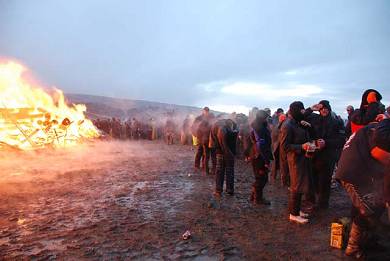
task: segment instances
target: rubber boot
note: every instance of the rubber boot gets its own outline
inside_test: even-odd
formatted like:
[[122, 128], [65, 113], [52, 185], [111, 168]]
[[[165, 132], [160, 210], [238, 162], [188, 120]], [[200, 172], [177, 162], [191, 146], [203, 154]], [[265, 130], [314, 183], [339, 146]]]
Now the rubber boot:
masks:
[[347, 256], [350, 256], [357, 259], [363, 259], [364, 257], [364, 253], [361, 247], [361, 245], [363, 238], [363, 232], [359, 226], [354, 223], [352, 223], [351, 229], [349, 237], [348, 244], [346, 248], [345, 253]]

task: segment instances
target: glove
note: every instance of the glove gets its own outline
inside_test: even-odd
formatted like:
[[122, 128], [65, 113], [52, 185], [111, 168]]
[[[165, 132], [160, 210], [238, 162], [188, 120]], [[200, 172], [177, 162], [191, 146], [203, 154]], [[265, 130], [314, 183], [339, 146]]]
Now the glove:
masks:
[[311, 124], [309, 122], [303, 120], [299, 123], [303, 126], [306, 127], [311, 127]]

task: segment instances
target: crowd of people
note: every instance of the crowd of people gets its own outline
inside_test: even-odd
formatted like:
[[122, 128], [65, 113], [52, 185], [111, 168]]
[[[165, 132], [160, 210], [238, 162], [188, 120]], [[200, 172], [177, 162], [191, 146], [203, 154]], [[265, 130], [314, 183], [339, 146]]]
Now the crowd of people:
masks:
[[280, 184], [288, 190], [288, 220], [306, 225], [315, 212], [329, 209], [332, 181], [338, 181], [350, 197], [353, 207], [351, 213], [352, 224], [346, 254], [358, 258], [363, 256], [365, 247], [372, 239], [369, 232], [390, 202], [390, 107], [386, 108], [381, 102], [382, 96], [377, 90], [369, 89], [363, 93], [360, 107], [356, 110], [350, 104], [346, 109], [348, 117], [345, 121], [333, 111], [330, 102], [324, 99], [306, 109], [302, 101], [291, 102], [287, 112], [280, 108], [272, 115], [269, 108], [260, 109], [255, 107], [250, 111], [248, 116], [243, 114], [220, 114], [215, 116], [208, 107], [204, 107], [200, 116], [194, 118], [189, 114], [179, 125], [177, 119], [170, 117], [158, 122], [153, 117], [146, 121], [141, 121], [134, 118], [124, 121], [117, 119], [98, 119], [94, 121], [95, 126], [108, 136], [115, 139], [126, 139], [137, 140], [142, 139], [155, 140], [164, 139], [168, 145], [178, 143], [195, 146], [195, 156], [194, 167], [197, 172], [215, 176], [215, 185], [214, 196], [219, 200], [225, 191], [228, 196], [234, 195], [234, 184], [235, 160], [240, 157], [252, 166], [254, 179], [249, 199], [253, 204], [270, 205], [271, 201], [265, 196], [263, 191], [269, 179], [280, 180]]
[[139, 120], [135, 118], [130, 118], [132, 119], [122, 121], [121, 119], [115, 118], [99, 118], [94, 120], [93, 121], [94, 125], [101, 131], [103, 138], [108, 137], [113, 139], [128, 140], [159, 140], [164, 139], [167, 144], [174, 144], [177, 140], [180, 135], [178, 127], [173, 118], [167, 118], [165, 122], [157, 122], [153, 117], [148, 120]]
[[[288, 187], [288, 204], [289, 220], [301, 224], [306, 224], [314, 212], [329, 209], [329, 201], [331, 190], [332, 178], [340, 183], [351, 199], [353, 207], [351, 214], [352, 224], [349, 238], [345, 253], [349, 256], [360, 258], [364, 255], [364, 249], [374, 241], [369, 233], [390, 202], [390, 125], [389, 110], [381, 103], [382, 97], [378, 91], [370, 89], [363, 93], [360, 108], [355, 110], [352, 106], [347, 106], [348, 118], [346, 122], [334, 113], [329, 101], [322, 100], [307, 109], [301, 101], [291, 102], [287, 114], [280, 107], [271, 117], [271, 112], [268, 108], [264, 109], [253, 108], [247, 117], [239, 117], [232, 115], [223, 118], [215, 117], [208, 107], [203, 108], [202, 115], [196, 117], [191, 127], [191, 131], [196, 149], [194, 168], [208, 175], [215, 175], [215, 197], [220, 198], [224, 191], [224, 181], [226, 195], [234, 195], [234, 169], [235, 159], [241, 155], [252, 166], [254, 178], [250, 199], [254, 204], [269, 205], [271, 201], [265, 197], [263, 191], [268, 181], [269, 174], [274, 180], [279, 175], [282, 186]], [[211, 170], [208, 166], [211, 158]], [[301, 208], [304, 201], [306, 208]]]

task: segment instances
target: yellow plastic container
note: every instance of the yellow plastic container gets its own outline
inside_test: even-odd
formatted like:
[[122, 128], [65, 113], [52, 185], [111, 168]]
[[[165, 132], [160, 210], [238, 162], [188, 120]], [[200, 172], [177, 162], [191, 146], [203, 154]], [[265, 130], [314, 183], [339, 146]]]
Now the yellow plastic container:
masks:
[[344, 225], [340, 223], [335, 223], [335, 222], [331, 224], [331, 233], [330, 246], [334, 247], [335, 248], [342, 249], [343, 247], [344, 238], [346, 233], [345, 232], [345, 225]]

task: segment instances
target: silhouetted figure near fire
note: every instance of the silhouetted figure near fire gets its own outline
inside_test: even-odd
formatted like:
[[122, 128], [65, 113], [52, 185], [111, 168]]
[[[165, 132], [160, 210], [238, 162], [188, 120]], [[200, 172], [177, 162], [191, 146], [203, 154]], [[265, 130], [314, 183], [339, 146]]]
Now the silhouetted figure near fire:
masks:
[[191, 120], [189, 116], [187, 116], [184, 120], [182, 125], [181, 134], [181, 144], [186, 145], [191, 145], [192, 141], [191, 128]]
[[211, 122], [213, 115], [209, 111], [209, 107], [204, 107], [202, 111], [202, 115], [198, 116], [195, 120], [191, 128], [192, 134], [196, 137], [197, 143], [197, 149], [195, 157], [195, 163], [194, 165], [195, 169], [200, 170], [200, 166], [201, 160], [203, 157], [202, 167], [205, 171], [209, 175], [208, 162], [210, 158], [209, 139], [211, 126]]
[[236, 151], [236, 141], [238, 132], [237, 127], [234, 121], [230, 119], [222, 119], [213, 124], [211, 131], [210, 138], [210, 142], [209, 146], [215, 149], [216, 153], [217, 164], [216, 169], [216, 179], [215, 196], [220, 197], [223, 191], [223, 185], [226, 176], [226, 192], [230, 195], [234, 195], [234, 163]]
[[165, 140], [168, 145], [172, 145], [174, 144], [176, 129], [177, 128], [176, 125], [172, 119], [168, 119], [166, 122], [164, 130], [165, 136]]

